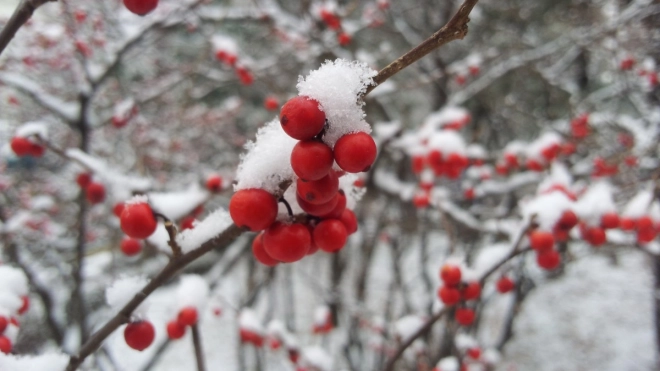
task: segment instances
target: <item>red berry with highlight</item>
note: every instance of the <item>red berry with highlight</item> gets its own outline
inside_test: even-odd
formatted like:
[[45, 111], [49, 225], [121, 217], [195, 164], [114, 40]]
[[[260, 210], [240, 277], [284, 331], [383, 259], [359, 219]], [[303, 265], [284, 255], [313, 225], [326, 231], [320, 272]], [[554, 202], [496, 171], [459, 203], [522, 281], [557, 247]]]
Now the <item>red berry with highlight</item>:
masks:
[[142, 351], [151, 345], [155, 337], [155, 330], [152, 324], [147, 321], [140, 321], [129, 323], [124, 330], [124, 337], [128, 346], [138, 351]]
[[312, 240], [309, 230], [305, 225], [297, 223], [291, 224], [286, 224], [279, 222], [275, 222], [264, 232], [263, 241], [264, 249], [268, 255], [277, 260], [283, 262], [288, 263], [297, 261], [301, 259], [306, 255], [310, 248]]
[[346, 207], [347, 202], [346, 197], [343, 191], [339, 190], [337, 197], [337, 201], [336, 205], [331, 212], [319, 216], [320, 218], [325, 219], [340, 219]]
[[362, 132], [348, 134], [341, 137], [336, 143], [334, 147], [334, 156], [336, 161], [340, 168], [350, 173], [357, 173], [367, 171], [375, 161], [377, 154], [377, 148], [373, 139], [369, 134]]
[[332, 149], [321, 141], [308, 140], [310, 141], [299, 141], [294, 147], [291, 153], [291, 165], [295, 173], [298, 177], [307, 181], [311, 181], [318, 180], [326, 176], [331, 170], [334, 160]]
[[545, 231], [537, 230], [533, 230], [529, 236], [531, 248], [538, 251], [546, 251], [552, 249], [554, 245], [554, 238], [552, 233]]
[[300, 179], [297, 180], [297, 194], [308, 203], [315, 204], [317, 205], [326, 203], [334, 198], [337, 194], [339, 187], [339, 181], [337, 175], [331, 171], [319, 180], [307, 181]]
[[454, 265], [449, 264], [445, 264], [441, 269], [440, 274], [441, 279], [449, 286], [453, 286], [458, 285], [461, 281], [461, 271], [459, 267]]
[[565, 230], [569, 230], [573, 228], [574, 226], [578, 224], [578, 218], [576, 214], [571, 210], [565, 210], [562, 215], [558, 221], [556, 225], [560, 228]]
[[237, 191], [231, 198], [229, 206], [229, 212], [235, 224], [240, 227], [246, 227], [253, 231], [258, 231], [266, 229], [275, 221], [278, 211], [277, 201], [273, 195], [262, 189], [246, 189]]
[[149, 237], [156, 230], [157, 222], [152, 210], [148, 204], [143, 202], [133, 203], [125, 204], [120, 219], [120, 225], [123, 232], [131, 238], [143, 239]]
[[319, 107], [319, 103], [315, 100], [302, 96], [297, 96], [286, 102], [282, 108], [280, 114], [280, 122], [285, 132], [294, 139], [303, 140], [308, 140], [319, 134], [325, 125], [325, 113]]
[[123, 0], [124, 4], [128, 10], [135, 14], [143, 16], [154, 10], [158, 4], [158, 0]]
[[324, 251], [332, 253], [338, 251], [345, 245], [348, 234], [345, 225], [340, 220], [334, 219], [329, 219], [321, 221], [314, 229], [313, 236], [314, 244]]

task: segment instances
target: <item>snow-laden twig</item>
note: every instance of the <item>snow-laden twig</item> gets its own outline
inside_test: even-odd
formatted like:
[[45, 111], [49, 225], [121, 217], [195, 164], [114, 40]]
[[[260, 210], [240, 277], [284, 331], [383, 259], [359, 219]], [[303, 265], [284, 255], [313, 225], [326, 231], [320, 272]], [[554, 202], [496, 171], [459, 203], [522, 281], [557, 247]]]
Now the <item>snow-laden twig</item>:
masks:
[[56, 0], [23, 0], [18, 6], [7, 23], [0, 33], [0, 54], [1, 54], [20, 28], [29, 20], [36, 9], [48, 2], [58, 1]]

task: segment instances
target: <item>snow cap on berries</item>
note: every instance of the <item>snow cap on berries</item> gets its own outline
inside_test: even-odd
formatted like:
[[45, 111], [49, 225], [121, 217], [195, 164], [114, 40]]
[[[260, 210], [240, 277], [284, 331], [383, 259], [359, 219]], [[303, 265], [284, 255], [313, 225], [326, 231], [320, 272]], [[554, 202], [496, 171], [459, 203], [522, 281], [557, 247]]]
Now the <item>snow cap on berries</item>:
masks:
[[616, 207], [613, 200], [613, 190], [611, 185], [606, 182], [598, 182], [589, 187], [576, 204], [575, 211], [581, 220], [585, 221], [588, 225], [595, 226], [600, 225], [601, 218], [604, 213], [616, 212]]
[[255, 311], [249, 308], [243, 308], [240, 313], [238, 320], [240, 329], [248, 330], [256, 334], [263, 335], [265, 332], [263, 327]]
[[547, 231], [551, 231], [565, 210], [571, 210], [573, 207], [573, 202], [562, 192], [552, 192], [539, 195], [533, 199], [525, 202], [521, 202], [521, 207], [523, 218], [523, 222], [526, 226], [533, 216], [536, 216], [535, 222], [539, 225], [539, 229]]
[[322, 140], [332, 148], [337, 140], [345, 134], [356, 132], [362, 132], [371, 133], [370, 125], [364, 120], [365, 115], [363, 109], [364, 102], [359, 98], [366, 90], [368, 86], [373, 84], [373, 78], [378, 72], [369, 68], [367, 64], [356, 61], [351, 62], [343, 59], [338, 59], [334, 61], [327, 61], [318, 69], [310, 72], [308, 76], [299, 78], [297, 86], [300, 95], [309, 97], [319, 102], [322, 110], [325, 114], [329, 124]]
[[307, 347], [302, 350], [301, 365], [312, 368], [316, 370], [323, 371], [329, 371], [333, 370], [333, 358], [322, 348], [318, 346], [310, 346], [312, 347]]

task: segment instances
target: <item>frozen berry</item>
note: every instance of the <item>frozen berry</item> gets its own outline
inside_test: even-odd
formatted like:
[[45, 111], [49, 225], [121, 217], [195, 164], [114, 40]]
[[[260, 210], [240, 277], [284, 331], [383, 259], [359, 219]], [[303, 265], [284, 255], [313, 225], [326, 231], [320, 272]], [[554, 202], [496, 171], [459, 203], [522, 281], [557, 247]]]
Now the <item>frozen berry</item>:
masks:
[[619, 225], [619, 216], [614, 212], [608, 212], [610, 213], [606, 213], [601, 216], [601, 227], [604, 229], [613, 229], [618, 227]]
[[257, 231], [264, 230], [274, 222], [277, 216], [278, 210], [277, 201], [274, 196], [263, 189], [246, 189], [237, 191], [230, 200], [229, 209], [230, 214], [235, 224], [240, 227], [247, 227], [253, 231]]
[[81, 173], [77, 175], [76, 180], [77, 184], [81, 187], [79, 188], [85, 189], [91, 182], [91, 174], [87, 173]]
[[313, 204], [308, 202], [303, 199], [297, 194], [296, 199], [299, 206], [307, 213], [311, 215], [320, 217], [321, 215], [325, 215], [332, 212], [336, 206], [339, 200], [339, 193], [336, 193], [334, 197], [329, 201], [325, 203], [321, 204]]
[[377, 153], [377, 148], [373, 139], [369, 134], [362, 132], [348, 134], [341, 137], [336, 143], [334, 147], [334, 156], [336, 161], [340, 168], [350, 173], [357, 173], [370, 170], [369, 169], [376, 159]]
[[303, 140], [308, 140], [319, 134], [325, 125], [325, 113], [320, 109], [317, 101], [307, 97], [301, 96], [297, 96], [287, 101], [282, 108], [280, 114], [280, 122], [285, 132], [294, 139]]
[[0, 352], [5, 353], [3, 354], [8, 354], [11, 352], [12, 348], [12, 344], [10, 340], [6, 337], [4, 336], [0, 336]]

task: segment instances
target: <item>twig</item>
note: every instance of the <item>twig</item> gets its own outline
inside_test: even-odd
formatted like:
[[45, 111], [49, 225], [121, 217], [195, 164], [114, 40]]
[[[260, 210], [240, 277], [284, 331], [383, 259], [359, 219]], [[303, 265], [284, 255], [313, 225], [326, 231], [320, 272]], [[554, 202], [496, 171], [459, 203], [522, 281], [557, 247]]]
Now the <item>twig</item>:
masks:
[[20, 28], [29, 20], [36, 9], [45, 3], [58, 0], [23, 0], [16, 9], [7, 23], [0, 33], [0, 54], [1, 54]]
[[115, 331], [118, 327], [127, 322], [131, 314], [150, 294], [169, 280], [183, 268], [193, 261], [212, 250], [218, 248], [222, 248], [227, 246], [245, 231], [233, 224], [219, 235], [203, 244], [198, 248], [171, 260], [156, 277], [155, 277], [139, 292], [112, 318], [94, 334], [91, 337], [81, 348], [78, 355], [72, 356], [65, 371], [73, 371], [77, 369], [83, 361], [97, 349], [107, 337]]
[[168, 240], [168, 244], [172, 250], [172, 258], [177, 258], [182, 255], [182, 249], [176, 241], [177, 229], [173, 222], [169, 218], [162, 214], [153, 212], [155, 216], [162, 219], [164, 223], [164, 227], [165, 227], [168, 233], [169, 238]]
[[192, 338], [195, 352], [195, 356], [197, 365], [197, 371], [205, 371], [205, 366], [203, 353], [199, 331], [197, 322], [191, 326], [192, 334]]
[[364, 95], [368, 95], [374, 89], [379, 85], [394, 75], [439, 47], [451, 41], [464, 38], [468, 31], [469, 14], [479, 0], [465, 0], [453, 17], [441, 28], [437, 32], [378, 72], [374, 79], [374, 85], [369, 86]]

